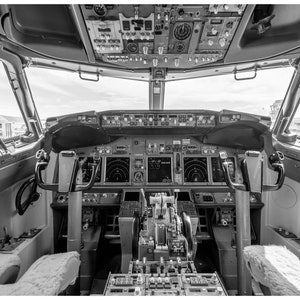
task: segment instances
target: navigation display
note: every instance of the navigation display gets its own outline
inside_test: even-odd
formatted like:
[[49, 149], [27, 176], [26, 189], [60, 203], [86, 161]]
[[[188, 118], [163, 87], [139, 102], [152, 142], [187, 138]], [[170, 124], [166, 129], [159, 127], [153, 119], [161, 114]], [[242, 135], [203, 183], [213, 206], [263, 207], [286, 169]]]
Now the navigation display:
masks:
[[129, 157], [107, 157], [106, 160], [106, 173], [105, 182], [116, 183], [124, 182], [129, 182], [130, 177], [129, 174], [130, 165], [130, 161]]
[[148, 182], [151, 183], [168, 183], [172, 182], [171, 167], [171, 157], [149, 157], [148, 160]]
[[189, 183], [201, 183], [208, 182], [208, 175], [207, 158], [205, 157], [184, 157], [184, 182]]

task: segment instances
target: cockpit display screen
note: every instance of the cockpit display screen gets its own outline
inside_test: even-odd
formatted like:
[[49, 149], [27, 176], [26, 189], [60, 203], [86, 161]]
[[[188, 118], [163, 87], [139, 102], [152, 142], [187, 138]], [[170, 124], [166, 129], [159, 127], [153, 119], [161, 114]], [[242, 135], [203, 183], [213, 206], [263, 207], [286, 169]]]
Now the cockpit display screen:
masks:
[[151, 183], [169, 183], [172, 181], [171, 168], [171, 157], [149, 157], [148, 160], [148, 182]]

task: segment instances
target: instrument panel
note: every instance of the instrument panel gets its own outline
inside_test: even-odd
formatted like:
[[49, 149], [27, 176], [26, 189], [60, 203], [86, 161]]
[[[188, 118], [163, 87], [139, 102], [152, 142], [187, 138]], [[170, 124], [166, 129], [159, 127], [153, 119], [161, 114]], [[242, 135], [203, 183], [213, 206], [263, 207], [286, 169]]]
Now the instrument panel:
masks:
[[[85, 159], [85, 163], [83, 168], [84, 182], [87, 182], [90, 177], [89, 164], [93, 157], [101, 157], [101, 169], [97, 175], [95, 185], [132, 185], [136, 186], [147, 185], [179, 186], [180, 185], [204, 186], [215, 185], [226, 185], [218, 156], [221, 149], [217, 146], [204, 144], [191, 137], [167, 136], [163, 137], [159, 136], [152, 136], [148, 137], [140, 136], [134, 137], [122, 137], [111, 143], [104, 145], [92, 147], [81, 148], [75, 149], [81, 159]], [[233, 180], [235, 179], [237, 154], [239, 154], [238, 150], [230, 149], [226, 149], [232, 163], [230, 170]]]

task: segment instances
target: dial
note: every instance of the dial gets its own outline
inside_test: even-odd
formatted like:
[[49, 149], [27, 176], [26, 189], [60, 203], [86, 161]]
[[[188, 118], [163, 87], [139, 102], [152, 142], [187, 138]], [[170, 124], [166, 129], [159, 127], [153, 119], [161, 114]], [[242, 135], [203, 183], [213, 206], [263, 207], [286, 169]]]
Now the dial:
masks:
[[104, 17], [106, 15], [107, 11], [106, 7], [104, 6], [106, 5], [100, 4], [96, 4], [95, 6], [94, 4], [94, 9], [95, 13], [99, 15], [100, 17]]
[[174, 37], [178, 40], [184, 40], [188, 38], [191, 34], [192, 30], [191, 25], [190, 25], [187, 23], [178, 23], [175, 28], [174, 31]]

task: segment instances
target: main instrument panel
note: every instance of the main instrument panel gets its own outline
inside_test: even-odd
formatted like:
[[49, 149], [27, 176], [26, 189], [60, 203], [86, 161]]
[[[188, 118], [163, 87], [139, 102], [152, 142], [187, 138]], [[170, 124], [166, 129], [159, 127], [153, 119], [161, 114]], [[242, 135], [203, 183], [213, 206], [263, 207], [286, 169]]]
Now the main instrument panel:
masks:
[[[84, 182], [88, 181], [90, 177], [90, 170], [88, 166], [89, 162], [95, 157], [101, 157], [101, 169], [97, 175], [95, 185], [150, 185], [170, 185], [174, 186], [183, 185], [226, 185], [218, 158], [220, 147], [204, 144], [191, 137], [169, 136], [164, 137], [158, 136], [150, 136], [146, 138], [142, 136], [135, 137], [122, 137], [111, 143], [99, 146], [82, 148], [77, 149], [76, 151], [81, 160], [85, 161], [83, 171]], [[236, 162], [238, 151], [231, 149], [225, 149], [229, 153], [232, 161], [231, 174], [234, 180], [236, 170]]]
[[247, 5], [239, 4], [221, 5], [217, 4], [203, 5], [114, 5], [95, 4], [97, 5], [81, 5], [81, 10], [96, 59], [126, 67], [141, 68], [157, 67], [164, 68], [173, 68], [196, 67], [200, 65], [212, 63], [223, 60], [232, 41], [245, 9]]

